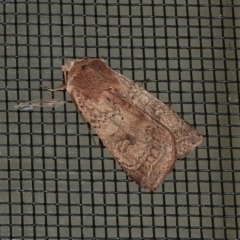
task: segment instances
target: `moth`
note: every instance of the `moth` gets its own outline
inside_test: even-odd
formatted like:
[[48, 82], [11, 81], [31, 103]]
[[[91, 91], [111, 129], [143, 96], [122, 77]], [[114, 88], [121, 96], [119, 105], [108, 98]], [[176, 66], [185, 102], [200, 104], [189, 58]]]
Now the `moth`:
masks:
[[174, 167], [176, 160], [184, 157], [201, 143], [203, 138], [194, 127], [189, 124], [184, 120], [175, 112], [162, 102], [131, 80], [110, 68], [103, 59], [98, 58], [92, 59], [76, 59], [69, 60], [61, 67], [64, 75], [64, 82], [60, 87], [53, 89], [42, 87], [51, 91], [67, 90], [71, 97], [76, 107], [77, 111], [81, 113], [94, 129], [103, 143], [110, 152], [126, 174], [142, 188], [153, 192], [161, 184]]

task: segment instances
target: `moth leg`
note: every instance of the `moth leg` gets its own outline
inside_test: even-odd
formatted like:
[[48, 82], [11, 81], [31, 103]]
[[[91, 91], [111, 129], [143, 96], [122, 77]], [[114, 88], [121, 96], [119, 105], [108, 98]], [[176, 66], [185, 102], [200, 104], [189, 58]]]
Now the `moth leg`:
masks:
[[41, 88], [45, 90], [53, 92], [56, 91], [62, 91], [66, 89], [66, 84], [62, 84], [62, 85], [54, 89], [52, 89], [46, 86], [40, 85], [39, 84], [39, 88]]
[[104, 148], [105, 147], [101, 139], [99, 137], [99, 141], [98, 146]]
[[145, 84], [151, 79], [145, 79], [147, 80], [143, 80], [139, 85], [141, 87], [145, 89], [146, 89]]
[[83, 118], [85, 122], [86, 126], [87, 125], [89, 137], [90, 135], [95, 145], [96, 146], [97, 146], [96, 142], [92, 134], [91, 135], [91, 130], [90, 123], [85, 121], [85, 119]]
[[90, 123], [85, 121], [85, 119], [83, 118], [88, 129], [88, 131], [89, 137], [90, 135], [95, 145], [96, 147], [97, 145], [97, 144], [92, 134], [91, 135], [91, 130]]
[[[78, 112], [81, 116], [85, 123], [88, 129], [88, 131], [89, 137], [90, 135], [95, 145], [97, 146], [96, 142], [91, 133], [91, 130], [90, 123], [86, 121], [86, 120], [81, 112]], [[76, 104], [75, 101], [74, 103]]]
[[78, 109], [77, 103], [76, 103], [75, 99], [71, 97], [76, 109], [76, 112], [79, 113], [87, 126], [90, 131], [90, 125], [83, 115]]

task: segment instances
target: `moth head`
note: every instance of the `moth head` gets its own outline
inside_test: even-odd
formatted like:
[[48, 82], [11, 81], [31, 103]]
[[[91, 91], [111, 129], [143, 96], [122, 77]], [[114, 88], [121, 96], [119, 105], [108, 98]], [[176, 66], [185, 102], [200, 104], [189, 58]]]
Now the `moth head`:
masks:
[[107, 62], [104, 60], [105, 59], [100, 58], [98, 59], [100, 60], [105, 63]]
[[79, 61], [83, 61], [79, 59], [68, 59], [64, 65], [62, 67], [62, 71], [65, 72], [69, 72], [73, 66], [74, 66], [75, 62]]

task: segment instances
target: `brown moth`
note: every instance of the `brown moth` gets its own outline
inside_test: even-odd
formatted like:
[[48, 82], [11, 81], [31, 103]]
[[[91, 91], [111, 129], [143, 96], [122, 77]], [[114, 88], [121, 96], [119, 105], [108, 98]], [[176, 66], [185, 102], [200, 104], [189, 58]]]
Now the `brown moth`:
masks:
[[189, 124], [162, 102], [153, 96], [145, 90], [124, 76], [116, 72], [107, 65], [103, 59], [74, 59], [67, 62], [62, 68], [64, 75], [64, 84], [55, 89], [44, 88], [51, 91], [66, 90], [70, 95], [77, 109], [92, 126], [104, 144], [129, 177], [138, 184], [141, 188], [153, 191], [162, 183], [166, 177], [172, 170], [177, 159], [185, 156], [202, 142], [202, 136]]

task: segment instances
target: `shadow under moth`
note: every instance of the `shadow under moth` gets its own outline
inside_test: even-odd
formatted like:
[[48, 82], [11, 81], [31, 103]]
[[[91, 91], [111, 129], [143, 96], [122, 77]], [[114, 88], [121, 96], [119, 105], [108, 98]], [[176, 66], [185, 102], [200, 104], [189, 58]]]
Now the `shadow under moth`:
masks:
[[55, 89], [44, 87], [42, 88], [52, 91], [67, 90], [71, 97], [78, 111], [83, 115], [85, 119], [94, 129], [103, 143], [128, 176], [142, 188], [153, 192], [163, 181], [172, 170], [177, 159], [185, 157], [188, 153], [196, 148], [202, 141], [202, 136], [188, 123], [166, 105], [131, 80], [115, 71], [108, 66], [103, 59], [74, 59], [68, 61], [61, 67], [64, 74], [64, 83], [59, 87]]

